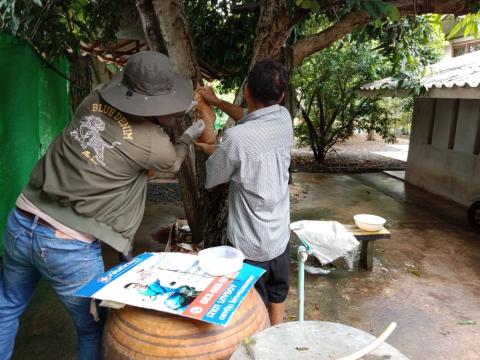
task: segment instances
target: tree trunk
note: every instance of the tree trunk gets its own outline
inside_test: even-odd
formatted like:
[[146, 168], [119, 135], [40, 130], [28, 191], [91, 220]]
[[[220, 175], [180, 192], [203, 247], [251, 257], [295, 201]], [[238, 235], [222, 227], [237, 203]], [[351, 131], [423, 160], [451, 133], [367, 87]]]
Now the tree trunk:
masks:
[[[292, 50], [290, 46], [286, 46], [284, 49], [284, 62], [288, 75], [289, 82], [288, 87], [287, 93], [285, 95], [284, 105], [288, 110], [291, 116], [292, 120], [292, 127], [294, 124], [294, 119], [298, 111], [297, 105], [297, 101], [294, 87], [292, 81], [292, 74], [294, 69], [293, 64], [293, 57]], [[289, 179], [288, 183], [291, 185], [293, 184], [293, 174], [292, 159], [290, 159], [289, 174]]]
[[92, 85], [92, 76], [90, 68], [90, 56], [81, 56], [77, 53], [73, 52], [70, 57], [71, 66], [70, 73], [70, 92], [72, 111], [73, 113], [86, 96], [90, 93]]
[[[188, 222], [192, 231], [193, 241], [207, 247], [227, 242], [224, 233], [226, 225], [227, 211], [226, 202], [228, 186], [221, 186], [209, 191], [204, 188], [206, 177], [205, 167], [206, 157], [202, 152], [192, 149], [185, 161], [179, 174], [179, 180], [182, 192], [182, 196]], [[170, 58], [177, 72], [191, 78], [195, 86], [202, 84], [201, 71], [194, 47], [193, 40], [189, 32], [187, 23], [184, 15], [182, 3], [178, 0], [167, 1], [163, 0], [152, 0], [153, 7], [159, 20], [164, 42]], [[175, 132], [176, 137], [181, 136], [186, 126], [185, 122], [179, 122]]]
[[[285, 63], [285, 52], [281, 53], [284, 48], [287, 40], [294, 26], [304, 17], [308, 14], [308, 11], [302, 10], [298, 10], [296, 14], [291, 14], [288, 7], [287, 0], [278, 0], [274, 1], [264, 0], [260, 0], [260, 16], [257, 24], [256, 35], [253, 47], [253, 52], [249, 68], [250, 69], [259, 61], [266, 58], [271, 58]], [[234, 104], [238, 105], [242, 105], [243, 101], [243, 94], [240, 88], [235, 97]], [[235, 125], [234, 119], [229, 119], [225, 127], [225, 129]]]
[[162, 34], [158, 17], [156, 16], [154, 6], [153, 8], [152, 0], [136, 0], [135, 3], [141, 20], [142, 26], [144, 30], [145, 36], [149, 50], [160, 52], [164, 54], [169, 55], [168, 54]]
[[[182, 4], [179, 0], [155, 0], [151, 1], [152, 7], [150, 8], [147, 0], [143, 0], [144, 7], [137, 6], [142, 18], [142, 25], [146, 25], [145, 19], [151, 18], [151, 14], [148, 11], [154, 10], [161, 30], [161, 36], [175, 71], [191, 79], [195, 84], [201, 82], [201, 74], [199, 65], [196, 58], [192, 39], [189, 33], [187, 24], [184, 16]], [[199, 179], [197, 169], [195, 150], [191, 148], [187, 155], [179, 173], [178, 178], [181, 189], [182, 198], [188, 223], [191, 229], [194, 242], [200, 243], [202, 240], [202, 225], [200, 220], [203, 207], [202, 206], [201, 191], [204, 179]], [[187, 117], [180, 117], [176, 123], [174, 134], [175, 138], [179, 138], [183, 133], [188, 125], [186, 123]], [[149, 43], [159, 42], [159, 37], [155, 36], [154, 32], [148, 31], [148, 28], [144, 28], [145, 34]], [[148, 13], [141, 13], [146, 10]]]
[[[206, 175], [205, 170], [206, 156], [192, 148], [186, 158], [178, 175], [186, 217], [192, 231], [193, 241], [207, 247], [220, 244], [225, 242], [225, 230], [227, 214], [226, 202], [228, 185], [220, 186], [210, 191], [204, 189]], [[196, 56], [192, 39], [184, 16], [182, 4], [179, 0], [137, 0], [136, 5], [141, 17], [149, 47], [159, 51], [168, 53], [176, 72], [192, 79], [194, 84], [201, 84], [202, 80], [199, 64]], [[188, 119], [184, 117], [178, 119], [174, 134], [177, 139], [183, 133], [187, 126]], [[155, 30], [156, 23], [160, 27]]]
[[174, 67], [175, 71], [193, 80], [194, 84], [201, 83], [201, 71], [196, 56], [192, 39], [189, 32], [187, 23], [185, 18], [182, 4], [180, 0], [152, 0], [153, 7], [159, 22], [166, 49]]
[[282, 49], [285, 45], [288, 38], [293, 28], [307, 13], [302, 11], [292, 14], [289, 9], [287, 0], [279, 0], [275, 1], [267, 0], [261, 0], [261, 4], [259, 20], [257, 26], [256, 34], [250, 68], [258, 61], [268, 57], [276, 60], [280, 60], [282, 55]]
[[325, 161], [326, 155], [328, 151], [323, 147], [321, 148], [319, 148], [317, 152], [318, 155], [315, 158], [317, 162], [323, 163]]
[[375, 141], [375, 131], [374, 129], [370, 129], [368, 130], [367, 141]]

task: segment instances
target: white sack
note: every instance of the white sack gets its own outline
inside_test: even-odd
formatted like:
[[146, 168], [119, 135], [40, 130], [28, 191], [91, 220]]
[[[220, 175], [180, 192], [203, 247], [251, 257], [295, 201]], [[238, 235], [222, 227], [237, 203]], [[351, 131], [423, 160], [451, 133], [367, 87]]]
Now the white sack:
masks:
[[305, 220], [291, 223], [290, 228], [300, 239], [308, 242], [311, 246], [313, 251], [313, 255], [320, 261], [322, 265], [329, 264], [338, 258], [343, 257], [353, 250], [358, 248], [359, 243], [353, 235], [347, 231], [343, 225], [335, 221], [318, 221]]

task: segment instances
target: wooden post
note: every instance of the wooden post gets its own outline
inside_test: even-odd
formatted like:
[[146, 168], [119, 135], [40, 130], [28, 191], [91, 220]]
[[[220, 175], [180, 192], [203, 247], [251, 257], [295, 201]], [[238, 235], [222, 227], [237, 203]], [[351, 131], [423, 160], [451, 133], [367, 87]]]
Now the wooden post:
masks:
[[374, 241], [372, 240], [363, 240], [361, 246], [360, 261], [362, 265], [366, 270], [371, 271], [373, 268], [374, 243]]

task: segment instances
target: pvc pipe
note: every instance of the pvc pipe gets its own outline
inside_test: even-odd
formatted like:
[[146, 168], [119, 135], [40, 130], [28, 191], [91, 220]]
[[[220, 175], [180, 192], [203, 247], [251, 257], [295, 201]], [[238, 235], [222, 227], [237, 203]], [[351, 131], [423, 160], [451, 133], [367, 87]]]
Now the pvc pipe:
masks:
[[297, 250], [298, 272], [298, 300], [299, 304], [298, 313], [298, 321], [304, 321], [304, 265], [308, 257], [307, 249], [302, 245], [300, 245]]
[[397, 325], [395, 322], [392, 322], [382, 334], [376, 339], [371, 343], [364, 348], [348, 356], [337, 359], [338, 360], [355, 360], [359, 359], [363, 357], [374, 350], [384, 342], [391, 334], [395, 329]]

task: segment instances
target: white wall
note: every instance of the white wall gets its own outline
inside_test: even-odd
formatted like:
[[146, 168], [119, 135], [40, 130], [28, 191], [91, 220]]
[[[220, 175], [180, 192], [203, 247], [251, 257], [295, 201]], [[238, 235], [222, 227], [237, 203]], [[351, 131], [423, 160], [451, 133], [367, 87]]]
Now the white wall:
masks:
[[[433, 193], [443, 196], [463, 205], [467, 206], [473, 196], [480, 195], [480, 155], [474, 153], [478, 148], [478, 142], [480, 142], [480, 100], [467, 100], [418, 98], [415, 103], [414, 116], [406, 176], [406, 181]], [[448, 148], [449, 144], [453, 145], [452, 149]]]

